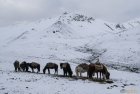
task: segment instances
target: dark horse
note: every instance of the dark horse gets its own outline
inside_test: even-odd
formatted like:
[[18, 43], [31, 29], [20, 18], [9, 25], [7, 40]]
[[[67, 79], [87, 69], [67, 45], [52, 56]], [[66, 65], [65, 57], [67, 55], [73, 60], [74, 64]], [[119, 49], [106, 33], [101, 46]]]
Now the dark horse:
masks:
[[101, 78], [101, 73], [102, 75], [104, 80], [109, 79], [110, 79], [110, 73], [108, 71], [106, 66], [102, 64], [89, 64], [88, 74], [89, 78], [92, 78], [92, 75], [95, 73], [97, 73], [97, 79], [98, 77], [98, 71], [100, 74], [100, 80]]
[[19, 71], [20, 71], [20, 65], [19, 61], [16, 60], [14, 63], [14, 67], [16, 72]]
[[28, 71], [28, 65], [24, 60], [20, 65], [20, 67], [22, 70], [23, 71]]
[[35, 68], [36, 70], [37, 68], [37, 73], [40, 72], [40, 64], [36, 63], [37, 62], [33, 62], [31, 63], [27, 63], [27, 67], [28, 65], [32, 70], [33, 73]]
[[50, 62], [48, 63], [47, 63], [43, 70], [44, 75], [46, 71], [47, 68], [48, 70], [48, 74], [50, 74], [50, 69], [54, 69], [56, 71], [54, 72], [58, 74], [58, 65], [54, 63]]
[[67, 72], [69, 75], [69, 77], [72, 77], [73, 72], [72, 71], [69, 63], [60, 63], [60, 68], [63, 69], [64, 76], [67, 76]]

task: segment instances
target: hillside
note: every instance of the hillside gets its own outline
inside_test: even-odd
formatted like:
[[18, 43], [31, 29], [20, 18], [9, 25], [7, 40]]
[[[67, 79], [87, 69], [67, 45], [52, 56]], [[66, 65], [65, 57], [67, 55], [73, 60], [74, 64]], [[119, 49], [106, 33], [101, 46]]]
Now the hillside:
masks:
[[[140, 48], [140, 19], [137, 19], [123, 23], [113, 23], [94, 18], [79, 14], [65, 13], [55, 18], [43, 19], [35, 22], [29, 23], [23, 23], [6, 27], [1, 27], [0, 30], [0, 76], [3, 78], [0, 81], [0, 93], [11, 94], [47, 94], [65, 94], [92, 94], [96, 92], [96, 94], [102, 94], [105, 92], [109, 94], [122, 94], [120, 90], [128, 90], [134, 87], [137, 92], [140, 85], [138, 82], [140, 80], [139, 76], [140, 68]], [[69, 62], [75, 75], [74, 71], [77, 64], [84, 63], [95, 63], [98, 56], [100, 61], [108, 66], [109, 70], [111, 74], [111, 79], [115, 82], [112, 84], [103, 84], [96, 82], [95, 83], [88, 80], [74, 80], [70, 78], [66, 78], [54, 77], [50, 75], [37, 74], [33, 73], [20, 73], [22, 72], [15, 73], [14, 70], [13, 63], [15, 60], [31, 62], [34, 61], [40, 63], [41, 67], [41, 73], [44, 66], [49, 62], [54, 62], [58, 64], [62, 62]], [[61, 69], [59, 67], [59, 74], [63, 74]], [[134, 78], [128, 78], [132, 76]], [[102, 90], [98, 89], [102, 88]], [[86, 74], [83, 75], [86, 76]]]
[[[82, 60], [87, 60], [89, 59], [94, 60], [95, 57], [99, 56], [101, 61], [102, 62], [108, 64], [115, 64], [119, 65], [122, 64], [126, 65], [129, 64], [136, 65], [136, 67], [139, 67], [139, 61], [140, 51], [138, 48], [140, 44], [139, 41], [139, 36], [140, 38], [139, 31], [140, 27], [139, 20], [134, 21], [130, 21], [127, 23], [119, 24], [115, 24], [85, 16], [84, 15], [68, 13], [64, 13], [64, 14], [60, 16], [55, 18], [45, 19], [35, 22], [26, 24], [21, 24], [5, 28], [1, 28], [0, 46], [2, 50], [1, 53], [4, 53], [10, 55], [11, 51], [13, 52], [15, 56], [21, 58], [21, 59], [26, 58], [31, 59], [27, 57], [35, 57], [50, 58], [50, 57], [55, 60], [55, 59], [64, 60], [77, 63], [82, 62], [88, 62]], [[89, 51], [85, 51], [89, 49], [91, 50]], [[129, 27], [132, 26], [134, 27]], [[103, 54], [101, 53], [104, 52]], [[91, 61], [94, 62], [96, 61]]]

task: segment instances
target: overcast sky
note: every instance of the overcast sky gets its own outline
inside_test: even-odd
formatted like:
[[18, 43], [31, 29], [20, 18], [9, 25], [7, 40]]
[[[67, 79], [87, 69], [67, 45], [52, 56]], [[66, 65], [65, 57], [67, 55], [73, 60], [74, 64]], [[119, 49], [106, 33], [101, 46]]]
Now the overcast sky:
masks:
[[53, 17], [57, 15], [59, 15], [65, 11], [72, 12], [74, 11], [75, 12], [79, 11], [90, 16], [108, 21], [115, 22], [122, 22], [135, 18], [140, 17], [140, 0], [0, 0], [0, 26], [2, 26], [17, 23], [15, 22], [26, 21], [32, 21], [37, 20], [43, 18], [49, 17]]

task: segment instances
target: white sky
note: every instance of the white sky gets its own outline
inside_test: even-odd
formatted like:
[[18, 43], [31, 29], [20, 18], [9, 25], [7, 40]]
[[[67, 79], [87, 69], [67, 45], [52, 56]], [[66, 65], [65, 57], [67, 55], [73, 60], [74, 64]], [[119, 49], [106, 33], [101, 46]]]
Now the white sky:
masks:
[[73, 12], [79, 11], [90, 16], [108, 21], [115, 22], [122, 22], [139, 17], [140, 17], [140, 0], [0, 0], [0, 26], [12, 24], [16, 22], [25, 21], [32, 21], [37, 20], [43, 18], [59, 15], [63, 12], [66, 11], [71, 12], [75, 11]]

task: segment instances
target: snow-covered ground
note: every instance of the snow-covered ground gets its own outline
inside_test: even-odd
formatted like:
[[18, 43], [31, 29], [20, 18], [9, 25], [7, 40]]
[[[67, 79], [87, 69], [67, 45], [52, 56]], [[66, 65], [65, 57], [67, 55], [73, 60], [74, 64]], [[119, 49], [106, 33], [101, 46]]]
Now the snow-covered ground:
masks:
[[[11, 60], [9, 61], [3, 61], [3, 64], [1, 61], [0, 77], [1, 77], [0, 84], [0, 94], [78, 94], [76, 93], [81, 94], [131, 94], [130, 91], [133, 94], [139, 94], [140, 82], [139, 84], [140, 78], [140, 74], [128, 72], [113, 70], [109, 70], [109, 71], [111, 74], [111, 79], [115, 82], [111, 84], [107, 83], [98, 82], [87, 80], [80, 80], [82, 79], [76, 80], [71, 78], [57, 77], [54, 75], [53, 77], [54, 70], [51, 70], [52, 75], [45, 74], [30, 73], [22, 72], [14, 72]], [[77, 64], [70, 64], [74, 71], [74, 69], [76, 65]], [[59, 69], [59, 75], [61, 75], [63, 74], [61, 69]], [[42, 73], [42, 68], [45, 66], [41, 65], [41, 73]]]
[[[98, 19], [96, 19], [82, 15], [69, 13], [71, 14], [66, 13], [56, 18], [42, 19], [42, 20], [30, 23], [24, 23], [7, 27], [1, 27], [0, 30], [0, 90], [0, 94], [123, 94], [140, 94], [139, 87], [140, 89], [140, 74], [132, 72], [140, 72], [140, 36], [140, 19], [136, 19], [122, 24], [118, 24], [112, 23]], [[53, 62], [58, 64], [62, 62], [69, 62], [75, 75], [74, 71], [77, 64], [82, 63], [89, 63], [88, 61], [94, 62], [97, 60], [94, 60], [98, 55], [101, 62], [109, 66], [109, 71], [111, 74], [111, 79], [115, 82], [111, 84], [95, 82], [87, 80], [76, 80], [69, 78], [55, 77], [47, 75], [32, 73], [14, 72], [14, 68], [13, 63], [15, 60], [31, 62], [33, 61], [38, 62], [41, 66], [41, 73], [43, 68], [47, 62]], [[59, 69], [59, 74], [63, 74], [61, 69]]]

